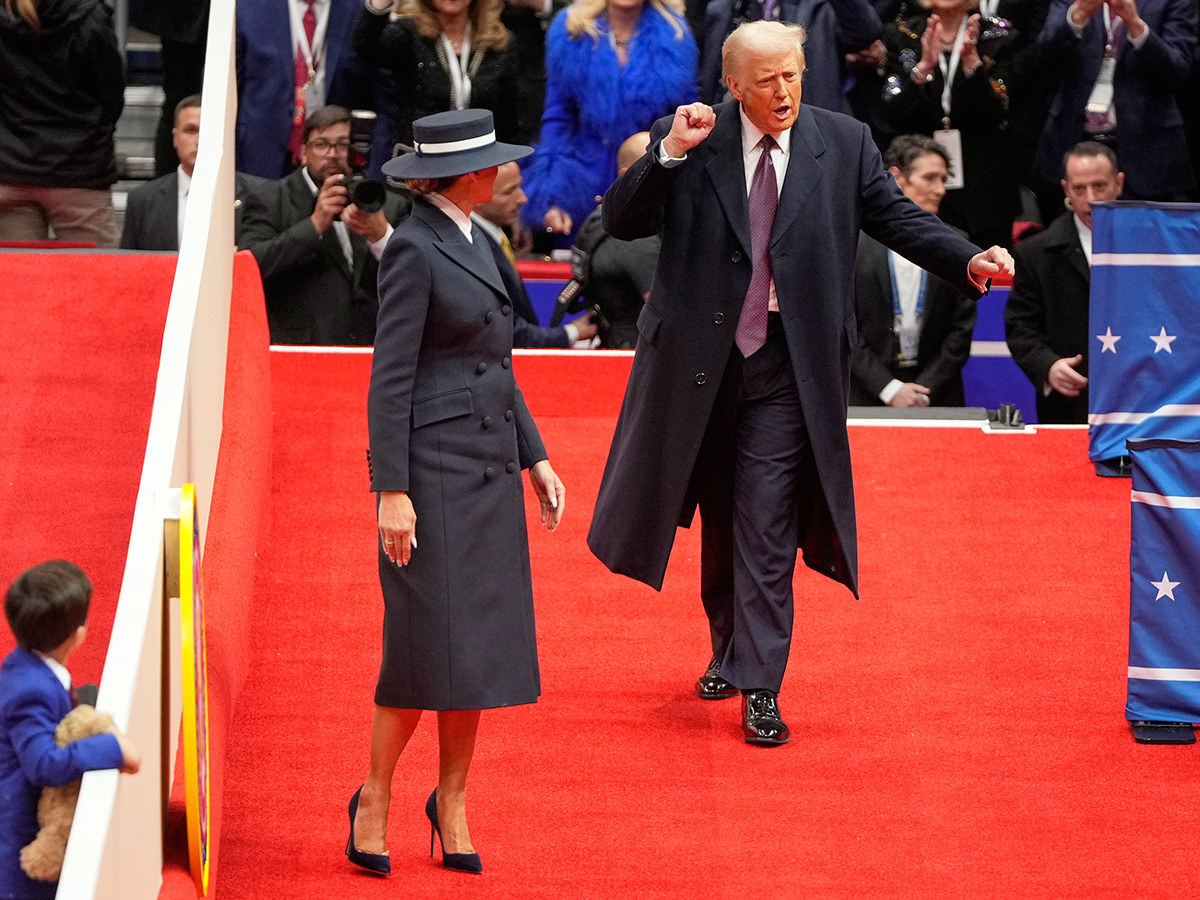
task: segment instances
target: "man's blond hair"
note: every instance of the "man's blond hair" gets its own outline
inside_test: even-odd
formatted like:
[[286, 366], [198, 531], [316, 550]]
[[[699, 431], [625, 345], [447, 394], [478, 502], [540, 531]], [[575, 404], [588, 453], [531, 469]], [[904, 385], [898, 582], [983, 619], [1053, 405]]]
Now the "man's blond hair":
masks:
[[756, 21], [742, 24], [727, 37], [722, 46], [722, 79], [727, 80], [731, 75], [736, 76], [736, 70], [749, 54], [761, 52], [772, 52], [785, 53], [790, 50], [795, 50], [801, 72], [805, 69], [804, 43], [807, 35], [805, 29], [799, 25], [774, 21]]

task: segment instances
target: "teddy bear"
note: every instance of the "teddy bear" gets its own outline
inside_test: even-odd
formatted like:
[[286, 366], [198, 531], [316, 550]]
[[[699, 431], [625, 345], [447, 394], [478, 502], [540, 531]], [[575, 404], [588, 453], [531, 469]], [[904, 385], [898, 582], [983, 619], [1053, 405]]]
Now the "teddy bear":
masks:
[[[80, 789], [80, 780], [63, 785], [43, 788], [38, 803], [37, 818], [40, 829], [34, 840], [22, 849], [20, 856], [21, 866], [29, 877], [36, 880], [51, 882], [59, 879]], [[65, 716], [56, 728], [55, 741], [61, 747], [84, 738], [113, 731], [113, 721], [110, 715], [97, 712], [93, 706], [81, 704]]]

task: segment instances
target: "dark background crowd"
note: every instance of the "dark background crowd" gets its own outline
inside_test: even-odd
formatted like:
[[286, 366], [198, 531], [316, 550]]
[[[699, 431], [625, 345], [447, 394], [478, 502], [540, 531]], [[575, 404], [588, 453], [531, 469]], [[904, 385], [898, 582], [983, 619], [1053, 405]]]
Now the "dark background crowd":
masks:
[[[1004, 245], [1048, 227], [1064, 213], [1064, 156], [1082, 140], [1105, 146], [1119, 161], [1121, 199], [1197, 201], [1200, 109], [1197, 0], [577, 0], [249, 0], [239, 0], [236, 15], [239, 245], [256, 253], [263, 271], [274, 340], [304, 343], [371, 343], [377, 261], [390, 230], [406, 213], [408, 199], [393, 188], [378, 211], [351, 201], [346, 182], [352, 172], [378, 179], [383, 162], [412, 148], [412, 121], [439, 111], [481, 106], [493, 112], [498, 140], [534, 145], [536, 152], [502, 180], [508, 194], [491, 205], [489, 238], [510, 268], [520, 254], [542, 256], [571, 247], [612, 257], [593, 212], [618, 171], [621, 146], [682, 103], [722, 101], [721, 44], [738, 23], [764, 18], [806, 27], [803, 102], [852, 115], [865, 123], [882, 154], [898, 136], [927, 136], [942, 147], [946, 170], [938, 214], [981, 246]], [[162, 114], [155, 141], [155, 180], [131, 192], [120, 230], [110, 188], [119, 177], [113, 139], [128, 77], [108, 0], [1, 0], [0, 22], [0, 241], [73, 240], [134, 249], [177, 249], [196, 151], [208, 0], [129, 0], [128, 21], [161, 41]], [[526, 296], [513, 299], [528, 328], [516, 340], [524, 346], [634, 345], [637, 295], [646, 296], [654, 246], [618, 254], [629, 268], [614, 276], [625, 296], [619, 321], [607, 322], [602, 309], [565, 328], [539, 322]], [[525, 294], [514, 268], [511, 293]]]

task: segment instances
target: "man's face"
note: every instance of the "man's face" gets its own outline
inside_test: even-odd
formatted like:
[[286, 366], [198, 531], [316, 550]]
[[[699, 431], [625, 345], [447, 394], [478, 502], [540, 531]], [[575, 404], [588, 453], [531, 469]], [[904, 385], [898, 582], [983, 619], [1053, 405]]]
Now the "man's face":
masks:
[[301, 148], [301, 161], [307, 168], [315, 184], [320, 188], [325, 180], [334, 174], [346, 174], [350, 131], [350, 123], [339, 123], [324, 129], [311, 131], [306, 142]]
[[1115, 172], [1109, 159], [1104, 155], [1092, 156], [1073, 155], [1068, 158], [1066, 165], [1066, 178], [1061, 181], [1070, 208], [1090, 230], [1092, 226], [1091, 203], [1116, 200], [1121, 195], [1125, 174]]
[[946, 191], [945, 184], [949, 174], [947, 164], [941, 156], [935, 153], [926, 153], [915, 160], [907, 177], [897, 167], [892, 167], [891, 171], [903, 193], [922, 209], [933, 214], [937, 214]]
[[198, 143], [201, 111], [201, 107], [189, 107], [184, 109], [177, 115], [175, 124], [172, 130], [173, 145], [184, 172], [190, 177], [194, 169], [198, 150]]
[[477, 206], [476, 211], [487, 220], [503, 227], [512, 226], [515, 222], [519, 211], [528, 199], [522, 189], [522, 181], [520, 168], [515, 161], [499, 166], [491, 200]]
[[801, 100], [802, 87], [801, 83], [802, 69], [795, 48], [782, 51], [752, 47], [736, 68], [736, 73], [728, 75], [727, 82], [731, 95], [740, 102], [748, 119], [763, 132], [776, 135], [790, 128], [796, 120]]

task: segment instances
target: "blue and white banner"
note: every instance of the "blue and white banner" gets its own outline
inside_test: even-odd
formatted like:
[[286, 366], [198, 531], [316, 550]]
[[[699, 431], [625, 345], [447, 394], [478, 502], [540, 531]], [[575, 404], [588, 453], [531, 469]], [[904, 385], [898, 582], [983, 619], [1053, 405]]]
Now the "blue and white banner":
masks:
[[1114, 203], [1093, 206], [1093, 252], [1091, 270], [1089, 380], [1089, 457], [1095, 462], [1125, 455], [1125, 440], [1141, 438], [1200, 438], [1200, 204]]
[[1149, 439], [1128, 442], [1132, 465], [1130, 583], [1130, 638], [1126, 716], [1131, 721], [1200, 722], [1200, 441]]

